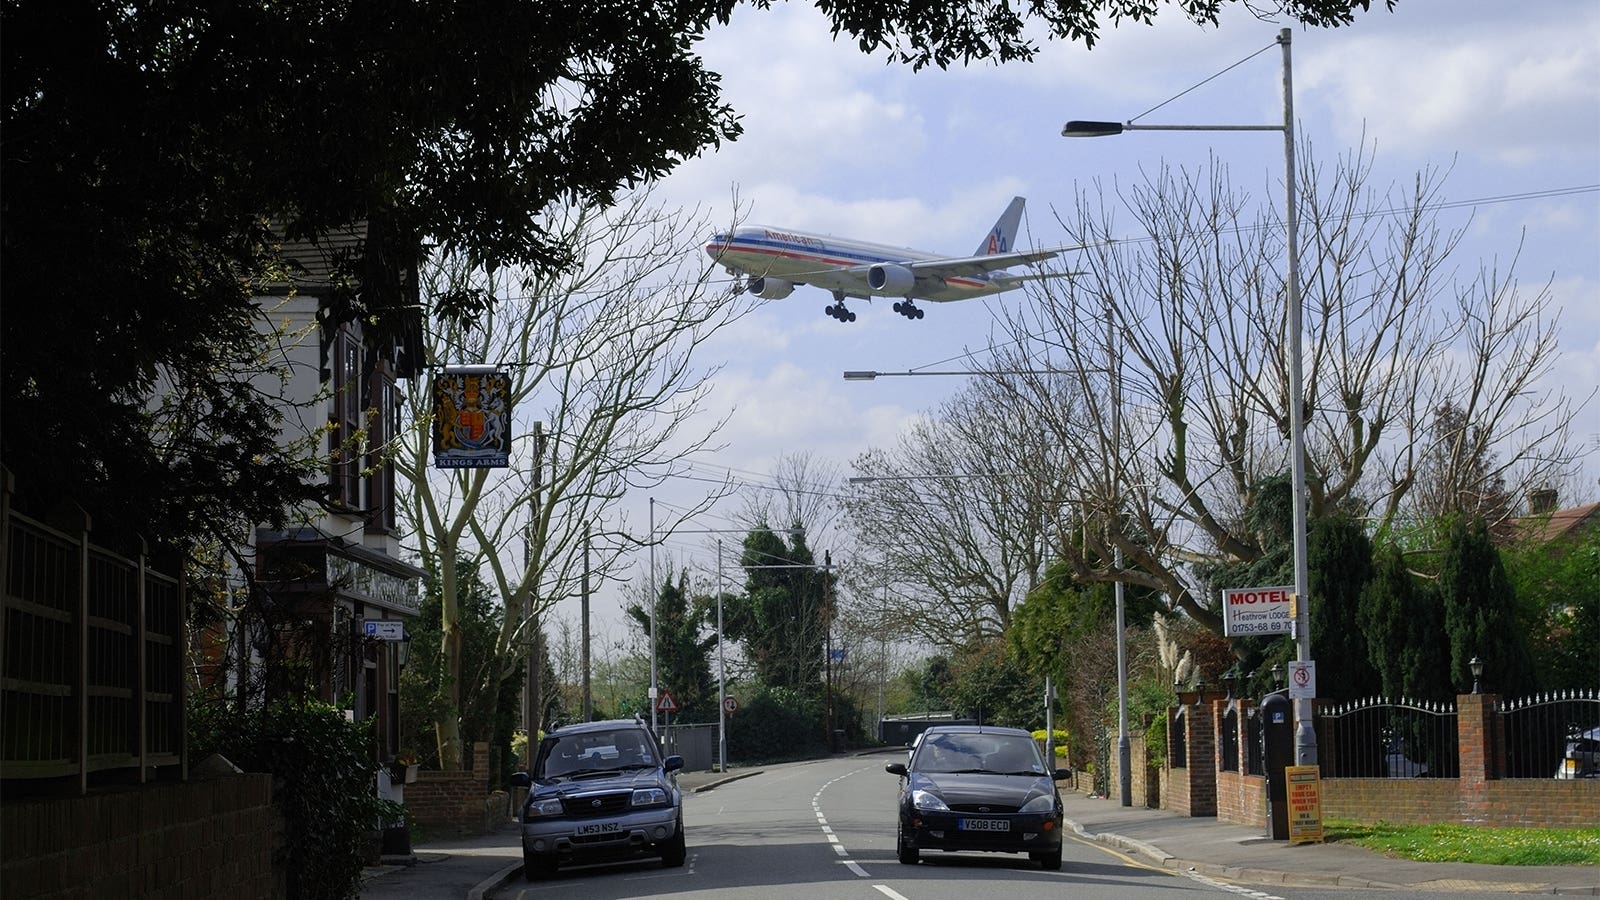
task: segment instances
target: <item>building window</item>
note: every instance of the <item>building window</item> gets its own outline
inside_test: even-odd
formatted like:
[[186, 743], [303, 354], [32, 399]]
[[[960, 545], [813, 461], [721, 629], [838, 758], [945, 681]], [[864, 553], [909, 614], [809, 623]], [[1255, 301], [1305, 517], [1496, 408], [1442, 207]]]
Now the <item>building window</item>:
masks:
[[362, 348], [360, 340], [346, 327], [338, 331], [333, 344], [333, 394], [330, 416], [330, 483], [334, 502], [351, 507], [360, 507], [360, 476], [362, 455], [359, 434], [363, 426], [363, 402], [365, 398], [360, 379]]
[[394, 466], [387, 457], [391, 443], [399, 433], [399, 414], [398, 393], [389, 365], [381, 362], [372, 370], [367, 429], [366, 456], [367, 511], [366, 530], [381, 533], [393, 530], [396, 522]]

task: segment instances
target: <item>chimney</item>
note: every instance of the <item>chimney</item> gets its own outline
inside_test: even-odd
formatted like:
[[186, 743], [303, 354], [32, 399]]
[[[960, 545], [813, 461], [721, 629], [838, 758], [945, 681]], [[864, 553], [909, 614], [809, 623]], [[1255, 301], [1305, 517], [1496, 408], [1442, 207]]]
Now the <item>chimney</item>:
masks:
[[1529, 515], [1542, 515], [1554, 512], [1558, 501], [1558, 493], [1556, 489], [1548, 487], [1531, 490], [1529, 494]]

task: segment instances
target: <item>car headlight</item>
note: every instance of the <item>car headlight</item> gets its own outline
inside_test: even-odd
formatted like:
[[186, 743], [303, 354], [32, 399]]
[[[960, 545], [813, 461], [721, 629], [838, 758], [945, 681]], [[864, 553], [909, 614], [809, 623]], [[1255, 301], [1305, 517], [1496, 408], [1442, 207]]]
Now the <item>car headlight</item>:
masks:
[[631, 801], [632, 806], [638, 807], [664, 804], [668, 802], [667, 793], [662, 789], [658, 788], [634, 789]]
[[560, 799], [550, 799], [530, 801], [525, 808], [527, 817], [560, 815], [564, 811]]
[[912, 801], [915, 809], [927, 811], [948, 811], [948, 807], [940, 797], [929, 791], [918, 789], [912, 791]]
[[1022, 813], [1053, 813], [1055, 808], [1054, 797], [1049, 794], [1042, 794], [1031, 799], [1018, 810]]

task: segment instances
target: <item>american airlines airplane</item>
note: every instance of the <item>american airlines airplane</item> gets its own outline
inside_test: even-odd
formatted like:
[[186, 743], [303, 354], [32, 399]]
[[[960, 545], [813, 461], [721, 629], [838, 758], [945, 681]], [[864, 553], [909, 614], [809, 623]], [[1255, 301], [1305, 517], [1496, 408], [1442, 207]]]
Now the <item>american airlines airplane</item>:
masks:
[[745, 290], [764, 299], [783, 299], [798, 286], [809, 285], [831, 291], [834, 301], [824, 312], [841, 322], [856, 321], [856, 314], [845, 307], [845, 298], [899, 297], [892, 309], [909, 319], [921, 319], [925, 313], [913, 301], [947, 302], [989, 295], [1017, 288], [1026, 280], [1053, 277], [1058, 273], [1013, 274], [1004, 270], [1013, 265], [1031, 265], [1054, 257], [1064, 250], [1012, 251], [1025, 200], [1016, 196], [970, 257], [947, 257], [903, 248], [756, 225], [741, 226], [730, 233], [716, 233], [705, 246], [707, 255], [731, 274], [747, 278]]

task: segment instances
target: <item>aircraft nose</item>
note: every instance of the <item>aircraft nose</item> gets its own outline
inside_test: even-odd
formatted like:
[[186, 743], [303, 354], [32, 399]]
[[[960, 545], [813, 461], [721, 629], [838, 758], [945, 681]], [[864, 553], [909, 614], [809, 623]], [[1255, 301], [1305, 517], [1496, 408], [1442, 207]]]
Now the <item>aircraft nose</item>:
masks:
[[705, 244], [704, 249], [708, 256], [714, 260], [719, 258], [728, 241], [728, 235], [720, 233], [711, 236], [710, 240]]

